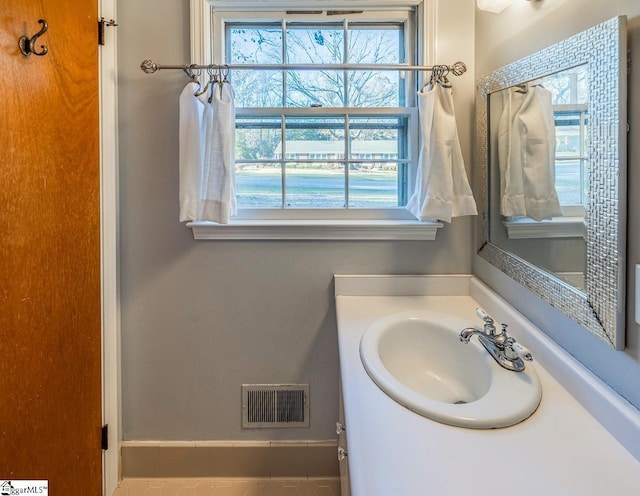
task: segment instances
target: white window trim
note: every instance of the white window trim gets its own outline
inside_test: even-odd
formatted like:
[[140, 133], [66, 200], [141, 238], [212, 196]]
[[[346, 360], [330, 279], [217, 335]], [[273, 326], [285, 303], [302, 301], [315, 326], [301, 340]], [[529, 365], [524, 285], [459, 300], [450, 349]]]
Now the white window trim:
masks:
[[[255, 217], [249, 209], [240, 210], [238, 216], [231, 219], [229, 224], [223, 225], [210, 222], [189, 222], [186, 227], [191, 228], [195, 239], [222, 240], [280, 239], [303, 240], [435, 240], [438, 229], [444, 225], [436, 221], [418, 221], [403, 207], [372, 212], [380, 216], [374, 219], [370, 218], [372, 213], [362, 209], [348, 209], [349, 214], [356, 218], [342, 218], [333, 211], [322, 210], [324, 218], [318, 218], [319, 213], [308, 210], [287, 210], [288, 219]], [[212, 43], [207, 43], [205, 37], [213, 37], [213, 18], [210, 8], [266, 8], [280, 10], [294, 7], [302, 9], [301, 0], [290, 0], [270, 2], [250, 1], [191, 0], [191, 63], [204, 64], [213, 59]], [[423, 23], [432, 22], [433, 4], [432, 0], [328, 0], [321, 8], [337, 7], [395, 9], [401, 7], [420, 6], [421, 12], [417, 17], [417, 35], [421, 41], [418, 46], [417, 63], [426, 63], [425, 54], [432, 54], [435, 43], [435, 29], [429, 29], [429, 36], [425, 37]], [[415, 176], [413, 172], [408, 180], [413, 183]]]
[[416, 220], [262, 220], [236, 220], [226, 225], [222, 225], [210, 222], [193, 222], [187, 223], [187, 227], [192, 229], [194, 239], [199, 240], [360, 240], [435, 240], [438, 229], [443, 227], [443, 223], [435, 222], [420, 222]]
[[562, 210], [563, 216], [540, 221], [527, 217], [508, 217], [502, 222], [507, 232], [507, 238], [512, 239], [551, 238], [577, 238], [586, 239], [586, 226], [585, 222], [586, 210], [584, 206], [580, 205], [562, 205]]
[[507, 231], [509, 239], [554, 238], [580, 238], [585, 239], [586, 235], [586, 226], [583, 217], [555, 217], [549, 220], [538, 221], [528, 218], [521, 218], [509, 220], [503, 222]]

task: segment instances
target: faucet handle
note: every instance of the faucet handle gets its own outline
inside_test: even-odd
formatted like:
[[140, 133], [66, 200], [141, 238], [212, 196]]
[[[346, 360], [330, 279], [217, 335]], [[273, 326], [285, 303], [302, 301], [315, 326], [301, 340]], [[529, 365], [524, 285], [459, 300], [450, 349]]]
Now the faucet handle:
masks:
[[484, 333], [491, 336], [495, 336], [495, 328], [494, 319], [490, 316], [481, 308], [476, 308], [476, 315], [484, 321]]
[[494, 322], [493, 318], [488, 315], [484, 309], [478, 307], [477, 309], [476, 307], [476, 314], [479, 318], [488, 323], [492, 323]]
[[534, 361], [531, 352], [524, 346], [517, 342], [513, 338], [509, 337], [506, 344], [505, 348], [507, 348], [516, 355], [523, 360], [528, 361]]

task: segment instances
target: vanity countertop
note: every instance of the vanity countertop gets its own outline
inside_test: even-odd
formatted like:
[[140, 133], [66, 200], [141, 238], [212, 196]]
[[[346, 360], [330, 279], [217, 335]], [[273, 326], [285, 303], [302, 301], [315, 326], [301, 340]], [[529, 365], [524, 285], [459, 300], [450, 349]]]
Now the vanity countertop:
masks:
[[[475, 308], [481, 306], [469, 290], [470, 278], [453, 277], [454, 290], [445, 293], [457, 296], [436, 296], [431, 290], [422, 296], [400, 296], [403, 292], [411, 294], [412, 290], [390, 291], [397, 296], [377, 296], [367, 281], [355, 282], [365, 291], [343, 291], [345, 285], [336, 282], [336, 297], [340, 361], [352, 496], [494, 495], [507, 490], [522, 496], [561, 495], [592, 496], [640, 494], [640, 462], [549, 373], [543, 359], [526, 365], [535, 367], [542, 382], [543, 392], [541, 404], [532, 417], [512, 427], [492, 430], [477, 430], [448, 426], [425, 418], [396, 403], [375, 385], [366, 373], [359, 356], [359, 341], [366, 329], [377, 319], [385, 315], [417, 308], [455, 315], [477, 323]], [[548, 351], [541, 348], [541, 340], [520, 330], [511, 332], [521, 343], [530, 348], [534, 356], [551, 357]], [[640, 413], [632, 407], [624, 412], [632, 427], [640, 426]], [[591, 373], [580, 370], [581, 377]], [[483, 286], [476, 280], [470, 285]], [[581, 367], [575, 360], [573, 366]]]

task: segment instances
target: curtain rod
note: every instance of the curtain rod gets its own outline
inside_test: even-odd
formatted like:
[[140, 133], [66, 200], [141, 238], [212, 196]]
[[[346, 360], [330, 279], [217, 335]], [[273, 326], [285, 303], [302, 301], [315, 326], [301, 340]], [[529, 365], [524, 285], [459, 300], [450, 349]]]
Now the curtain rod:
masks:
[[443, 70], [456, 76], [460, 76], [466, 72], [467, 68], [463, 62], [459, 61], [450, 66], [446, 65], [421, 66], [417, 65], [389, 64], [323, 64], [319, 65], [311, 64], [227, 64], [220, 65], [216, 64], [204, 65], [195, 64], [187, 65], [161, 65], [157, 64], [151, 60], [144, 60], [140, 66], [142, 71], [148, 74], [152, 74], [160, 70], [172, 69], [175, 70], [182, 70], [187, 73], [194, 70], [218, 69], [239, 70], [353, 70], [376, 71], [426, 71]]

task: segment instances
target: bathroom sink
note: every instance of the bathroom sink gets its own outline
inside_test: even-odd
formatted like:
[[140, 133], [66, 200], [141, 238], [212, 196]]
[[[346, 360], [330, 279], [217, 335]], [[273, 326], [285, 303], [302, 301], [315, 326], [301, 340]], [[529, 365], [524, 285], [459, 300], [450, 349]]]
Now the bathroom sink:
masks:
[[501, 428], [516, 424], [531, 416], [541, 401], [541, 384], [533, 366], [529, 364], [523, 372], [514, 372], [502, 368], [474, 338], [469, 344], [460, 343], [459, 334], [462, 329], [471, 326], [473, 322], [447, 314], [425, 311], [412, 311], [388, 315], [374, 322], [364, 333], [360, 342], [360, 356], [365, 369], [375, 384], [396, 402], [425, 417], [446, 424], [462, 427], [481, 429]]

